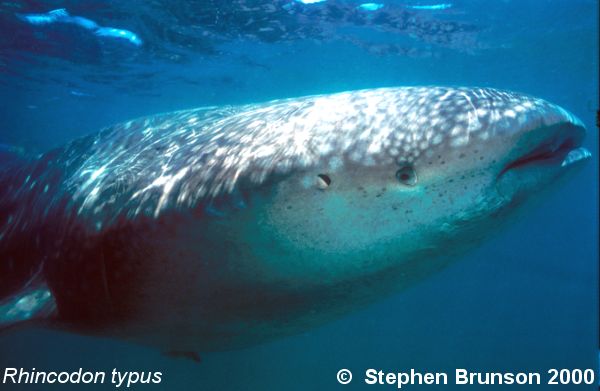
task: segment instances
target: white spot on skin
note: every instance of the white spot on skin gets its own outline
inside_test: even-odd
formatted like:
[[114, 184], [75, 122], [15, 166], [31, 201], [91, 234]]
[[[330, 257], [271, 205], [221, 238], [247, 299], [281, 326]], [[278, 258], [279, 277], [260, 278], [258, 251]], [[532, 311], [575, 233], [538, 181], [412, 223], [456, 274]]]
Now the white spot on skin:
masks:
[[469, 137], [467, 136], [460, 136], [462, 137], [457, 137], [453, 139], [452, 138], [451, 145], [454, 147], [463, 146], [469, 143]]
[[181, 170], [176, 174], [172, 176], [168, 176], [160, 177], [155, 180], [152, 185], [156, 187], [162, 186], [163, 190], [157, 206], [155, 212], [155, 217], [159, 217], [158, 216], [160, 212], [166, 205], [168, 198], [173, 187], [176, 183], [184, 177], [188, 170], [187, 166]]

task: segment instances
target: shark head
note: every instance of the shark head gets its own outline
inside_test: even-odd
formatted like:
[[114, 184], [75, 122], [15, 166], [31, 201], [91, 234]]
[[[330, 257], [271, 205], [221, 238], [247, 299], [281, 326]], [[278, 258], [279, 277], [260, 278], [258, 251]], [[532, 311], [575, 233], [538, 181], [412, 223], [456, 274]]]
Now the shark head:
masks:
[[328, 156], [276, 185], [275, 195], [262, 221], [287, 248], [282, 253], [296, 254], [289, 262], [276, 263], [273, 267], [296, 281], [303, 275], [305, 283], [319, 275], [329, 282], [341, 282], [366, 276], [397, 275], [394, 283], [434, 264], [438, 266], [479, 242], [523, 208], [525, 201], [533, 198], [581, 165], [591, 154], [581, 146], [586, 130], [577, 118], [560, 107], [543, 100], [519, 94], [491, 89], [441, 88], [399, 88], [364, 91], [318, 98], [312, 103], [312, 112], [302, 114], [303, 121], [316, 127], [315, 134], [325, 134], [308, 150]]

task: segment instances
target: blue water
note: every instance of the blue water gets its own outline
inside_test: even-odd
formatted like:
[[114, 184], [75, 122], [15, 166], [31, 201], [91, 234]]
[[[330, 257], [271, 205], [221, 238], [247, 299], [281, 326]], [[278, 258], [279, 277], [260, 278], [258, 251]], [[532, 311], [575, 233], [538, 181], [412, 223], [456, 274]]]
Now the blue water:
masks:
[[[344, 14], [361, 3], [338, 0], [309, 5], [293, 1], [59, 1], [0, 2], [0, 142], [38, 153], [119, 121], [154, 113], [201, 106], [257, 102], [271, 99], [372, 87], [410, 85], [458, 85], [499, 87], [539, 96], [565, 107], [581, 118], [589, 130], [585, 145], [595, 157], [579, 174], [527, 213], [525, 217], [452, 266], [416, 286], [333, 323], [298, 336], [239, 351], [203, 354], [201, 363], [165, 357], [155, 350], [120, 342], [35, 329], [15, 331], [0, 336], [0, 367], [19, 367], [51, 370], [94, 369], [101, 370], [162, 371], [161, 385], [142, 385], [135, 389], [187, 390], [322, 389], [366, 387], [361, 379], [364, 369], [446, 371], [459, 367], [482, 371], [539, 371], [544, 373], [551, 368], [598, 368], [598, 147], [595, 111], [598, 106], [598, 4], [595, 0], [411, 1], [380, 0], [392, 15], [405, 15], [406, 27], [394, 27], [374, 13], [342, 22], [323, 10], [335, 6]], [[138, 34], [141, 45], [115, 35], [100, 35], [88, 22], [31, 24], [17, 15], [42, 14], [60, 8], [99, 25]], [[350, 386], [339, 386], [334, 376], [341, 367], [354, 371], [356, 379]], [[9, 386], [0, 384], [0, 389], [46, 390], [66, 386]], [[412, 10], [409, 5], [452, 4], [445, 10]], [[96, 389], [115, 389], [110, 383]], [[597, 389], [583, 386], [564, 389]]]

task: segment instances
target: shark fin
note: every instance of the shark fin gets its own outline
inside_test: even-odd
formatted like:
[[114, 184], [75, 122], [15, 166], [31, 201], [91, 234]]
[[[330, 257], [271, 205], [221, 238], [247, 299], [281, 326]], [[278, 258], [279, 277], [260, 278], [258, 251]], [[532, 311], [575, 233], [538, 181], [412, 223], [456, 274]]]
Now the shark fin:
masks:
[[50, 290], [45, 283], [35, 283], [35, 278], [31, 283], [21, 290], [0, 300], [0, 332], [9, 329], [30, 323], [47, 319], [53, 317], [56, 312], [56, 304], [53, 296]]

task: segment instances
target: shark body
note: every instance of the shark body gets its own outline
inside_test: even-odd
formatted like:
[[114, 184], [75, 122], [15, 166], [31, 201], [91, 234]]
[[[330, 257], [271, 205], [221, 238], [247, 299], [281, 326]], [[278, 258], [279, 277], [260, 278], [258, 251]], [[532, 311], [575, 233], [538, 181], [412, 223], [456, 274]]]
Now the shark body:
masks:
[[486, 88], [408, 87], [354, 91], [233, 107], [202, 108], [147, 117], [117, 125], [31, 159], [21, 157], [3, 164], [0, 174], [0, 327], [16, 326], [30, 322], [81, 333], [124, 339], [170, 351], [204, 351], [230, 349], [255, 344], [315, 327], [415, 283], [442, 268], [496, 230], [527, 201], [591, 156], [581, 145], [586, 131], [580, 121], [567, 111], [540, 98]]

